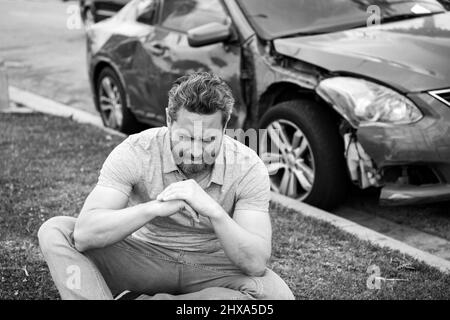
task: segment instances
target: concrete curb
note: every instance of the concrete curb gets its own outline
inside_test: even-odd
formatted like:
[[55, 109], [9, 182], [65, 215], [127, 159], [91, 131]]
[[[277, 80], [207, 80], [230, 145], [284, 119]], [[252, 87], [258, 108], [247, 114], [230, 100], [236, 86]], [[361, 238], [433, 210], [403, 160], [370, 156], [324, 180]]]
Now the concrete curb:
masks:
[[411, 246], [395, 239], [389, 237], [348, 220], [330, 213], [311, 206], [304, 203], [282, 195], [272, 192], [271, 199], [282, 206], [296, 211], [305, 216], [326, 222], [344, 231], [353, 235], [362, 240], [368, 241], [373, 244], [378, 246], [396, 250], [402, 253], [410, 256], [428, 265], [436, 268], [442, 272], [446, 273], [450, 273], [450, 261], [444, 259]]
[[[305, 216], [327, 222], [346, 232], [351, 234], [362, 240], [364, 240], [381, 247], [389, 248], [410, 256], [431, 266], [445, 273], [450, 273], [450, 261], [441, 258], [413, 247], [365, 227], [343, 218], [279, 194], [272, 192], [271, 200], [280, 204], [280, 205], [294, 210]], [[36, 111], [62, 117], [71, 118], [80, 123], [87, 123], [95, 126], [110, 134], [122, 137], [126, 137], [126, 135], [116, 131], [104, 127], [99, 117], [89, 113], [54, 101], [12, 86], [9, 89], [10, 100]]]
[[32, 110], [48, 114], [72, 119], [80, 123], [85, 123], [93, 125], [101, 129], [110, 134], [122, 137], [126, 137], [126, 135], [108, 128], [104, 127], [100, 117], [98, 115], [94, 115], [88, 112], [84, 111], [65, 105], [44, 97], [32, 93], [9, 85], [9, 92], [10, 100], [18, 104], [23, 105]]

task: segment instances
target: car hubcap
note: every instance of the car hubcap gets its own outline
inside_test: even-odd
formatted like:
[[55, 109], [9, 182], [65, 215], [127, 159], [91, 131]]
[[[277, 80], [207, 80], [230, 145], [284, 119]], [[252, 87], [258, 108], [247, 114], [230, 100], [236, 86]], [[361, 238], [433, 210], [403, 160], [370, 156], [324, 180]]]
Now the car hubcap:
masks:
[[278, 120], [269, 124], [264, 132], [263, 138], [260, 143], [260, 155], [266, 166], [269, 172], [271, 183], [271, 188], [277, 192], [297, 199], [302, 200], [308, 196], [313, 186], [315, 173], [315, 168], [313, 156], [310, 145], [303, 132], [293, 123], [287, 120]]
[[108, 127], [115, 128], [115, 129], [119, 128], [122, 122], [123, 117], [122, 110], [122, 103], [118, 87], [114, 82], [115, 81], [111, 78], [107, 76], [102, 79], [100, 86], [99, 94], [100, 102], [100, 109], [104, 119], [105, 123]]

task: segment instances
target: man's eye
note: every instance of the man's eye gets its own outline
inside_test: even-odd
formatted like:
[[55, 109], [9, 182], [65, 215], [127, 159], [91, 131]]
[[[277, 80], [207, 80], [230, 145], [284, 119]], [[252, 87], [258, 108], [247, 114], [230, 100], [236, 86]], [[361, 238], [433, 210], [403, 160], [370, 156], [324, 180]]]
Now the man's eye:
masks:
[[210, 143], [214, 141], [215, 141], [215, 137], [213, 137], [203, 140], [205, 143]]

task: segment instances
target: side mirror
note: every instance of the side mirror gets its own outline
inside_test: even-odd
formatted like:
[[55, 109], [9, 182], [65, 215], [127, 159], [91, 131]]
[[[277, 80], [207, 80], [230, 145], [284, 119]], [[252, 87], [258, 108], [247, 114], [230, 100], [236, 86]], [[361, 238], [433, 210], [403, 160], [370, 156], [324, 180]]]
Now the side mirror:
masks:
[[187, 32], [188, 42], [190, 46], [194, 47], [198, 47], [216, 43], [222, 42], [230, 38], [231, 32], [230, 26], [215, 22], [213, 22], [188, 30]]

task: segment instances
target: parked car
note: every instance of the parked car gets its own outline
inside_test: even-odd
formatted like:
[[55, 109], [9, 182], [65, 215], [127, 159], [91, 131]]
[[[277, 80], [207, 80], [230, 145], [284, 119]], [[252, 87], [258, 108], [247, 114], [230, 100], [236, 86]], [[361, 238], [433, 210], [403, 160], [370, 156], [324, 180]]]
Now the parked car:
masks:
[[82, 21], [86, 24], [93, 24], [95, 23], [111, 17], [126, 5], [131, 0], [79, 0], [80, 10]]
[[[139, 122], [155, 126], [164, 125], [168, 89], [179, 76], [196, 71], [210, 71], [218, 74], [228, 82], [236, 98], [236, 104], [229, 127], [267, 129], [264, 138], [276, 146], [275, 151], [260, 141], [258, 153], [268, 166], [273, 190], [322, 208], [332, 208], [345, 197], [349, 180], [362, 188], [381, 187], [380, 200], [388, 205], [450, 200], [450, 13], [435, 0], [419, 1], [369, 0], [361, 1], [321, 0], [133, 0], [115, 16], [94, 25], [87, 30], [89, 75], [96, 105], [105, 125], [124, 132], [131, 132]], [[372, 25], [368, 22], [378, 10], [378, 25]]]

